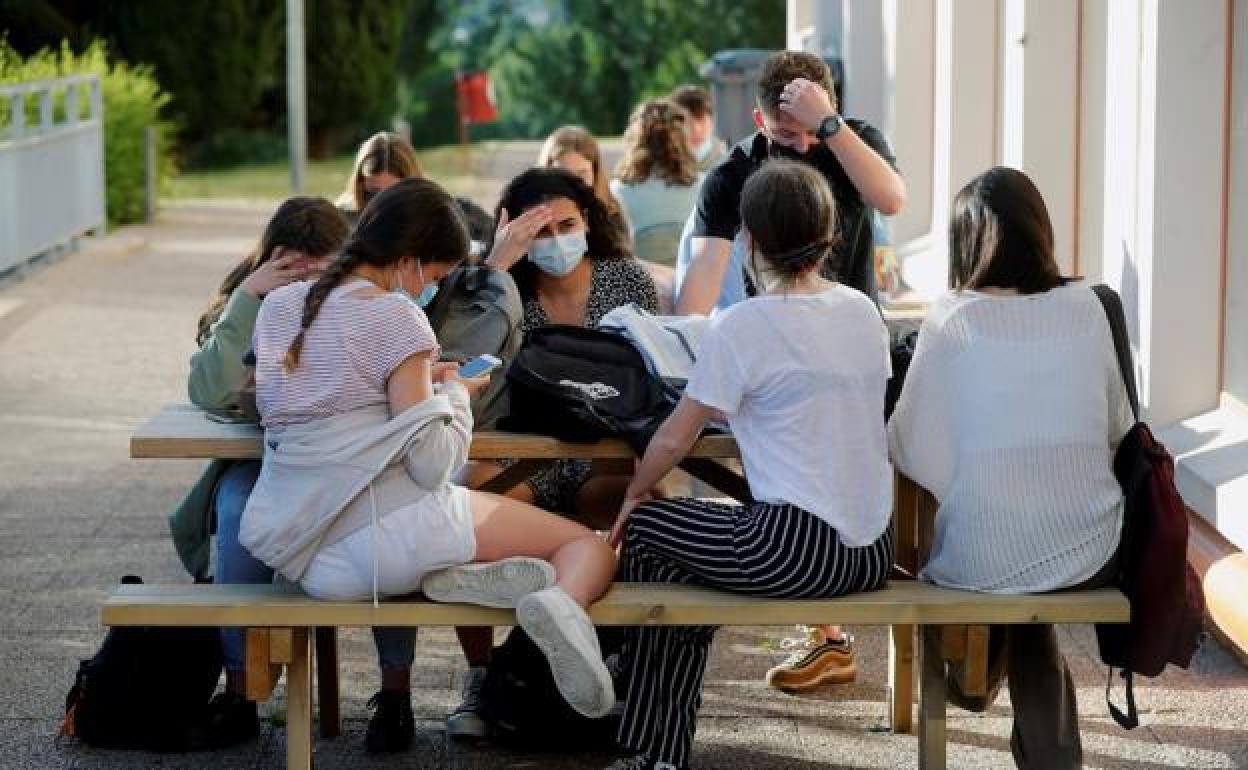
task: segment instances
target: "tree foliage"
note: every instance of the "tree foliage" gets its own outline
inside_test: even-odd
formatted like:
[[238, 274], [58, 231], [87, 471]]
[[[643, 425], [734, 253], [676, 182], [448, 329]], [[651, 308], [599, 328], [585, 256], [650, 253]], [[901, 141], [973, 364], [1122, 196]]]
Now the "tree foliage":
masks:
[[[25, 58], [0, 39], [0, 84], [28, 82], [79, 74], [94, 74], [100, 76], [103, 105], [106, 209], [109, 222], [114, 224], [138, 221], [145, 213], [145, 184], [146, 178], [145, 129], [150, 126], [158, 128], [158, 137], [168, 136], [171, 127], [160, 119], [160, 112], [169, 100], [147, 66], [134, 67], [111, 59], [102, 40], [92, 44], [78, 55], [66, 43], [58, 49], [45, 48]], [[158, 138], [158, 181], [173, 169], [168, 143]], [[64, 117], [66, 95], [61, 93], [54, 108], [58, 120]], [[84, 90], [79, 93], [78, 115], [86, 114], [88, 94]], [[34, 101], [29, 99], [27, 121], [37, 123]], [[1, 115], [0, 126], [11, 116]]]
[[645, 98], [666, 93], [681, 83], [699, 80], [698, 69], [716, 51], [728, 48], [778, 48], [784, 45], [785, 6], [776, 0], [633, 0], [607, 3], [596, 0], [556, 0], [503, 3], [495, 0], [460, 3], [459, 24], [472, 26], [476, 38], [462, 49], [460, 67], [487, 69], [493, 74], [504, 121], [513, 133], [537, 137], [566, 122], [582, 123], [596, 133], [619, 134], [635, 104]]

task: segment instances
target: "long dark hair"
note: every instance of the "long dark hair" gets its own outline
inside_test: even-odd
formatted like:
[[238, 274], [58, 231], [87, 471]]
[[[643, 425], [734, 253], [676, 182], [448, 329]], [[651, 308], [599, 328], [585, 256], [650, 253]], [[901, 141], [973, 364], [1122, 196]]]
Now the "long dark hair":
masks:
[[995, 167], [981, 174], [964, 186], [953, 201], [949, 234], [949, 287], [960, 290], [990, 287], [1016, 290], [1022, 294], [1040, 293], [1065, 284], [1073, 279], [1061, 275], [1055, 256], [1054, 233], [1042, 195], [1025, 173], [1008, 167]]
[[[532, 168], [512, 179], [502, 192], [494, 215], [497, 222], [504, 208], [512, 220], [532, 207], [553, 199], [562, 198], [570, 200], [580, 209], [587, 225], [587, 258], [598, 260], [629, 258], [631, 253], [618, 228], [612, 224], [607, 208], [590, 187], [574, 174], [559, 168]], [[532, 297], [537, 267], [524, 258], [510, 269], [522, 296]], [[493, 247], [493, 235], [485, 250], [487, 255]]]
[[468, 256], [470, 248], [468, 232], [458, 205], [453, 197], [433, 181], [419, 178], [408, 178], [379, 193], [365, 209], [340, 254], [308, 291], [301, 320], [301, 328], [283, 361], [288, 372], [297, 368], [306, 332], [316, 317], [325, 298], [358, 265], [384, 267], [396, 265], [403, 259], [414, 258], [423, 264], [461, 262]]
[[318, 197], [292, 197], [282, 203], [270, 219], [258, 243], [227, 275], [198, 321], [196, 342], [201, 346], [211, 333], [211, 328], [219, 319], [230, 297], [249, 276], [271, 259], [277, 248], [282, 247], [299, 251], [311, 257], [327, 256], [338, 251], [348, 234], [348, 226], [341, 212], [328, 200]]
[[807, 164], [786, 160], [770, 160], [750, 176], [742, 190], [740, 208], [742, 224], [750, 236], [754, 248], [763, 258], [770, 270], [781, 277], [785, 283], [791, 283], [810, 269], [818, 267], [831, 258], [837, 242], [837, 221], [834, 197], [823, 175]]

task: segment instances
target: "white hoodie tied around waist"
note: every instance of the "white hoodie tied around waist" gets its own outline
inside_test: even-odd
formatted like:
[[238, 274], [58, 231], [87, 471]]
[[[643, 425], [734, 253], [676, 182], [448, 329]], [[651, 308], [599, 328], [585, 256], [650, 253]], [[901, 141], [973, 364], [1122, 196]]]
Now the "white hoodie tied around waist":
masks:
[[[295, 425], [265, 430], [263, 468], [242, 517], [240, 543], [261, 561], [295, 583], [300, 581], [318, 550], [338, 542], [395, 509], [385, 501], [412, 502], [449, 484], [452, 474], [466, 463], [472, 436], [472, 420], [468, 392], [457, 382], [439, 388], [441, 392], [391, 418], [385, 404]], [[383, 500], [379, 515], [376, 499]], [[366, 489], [370, 500], [361, 498]]]

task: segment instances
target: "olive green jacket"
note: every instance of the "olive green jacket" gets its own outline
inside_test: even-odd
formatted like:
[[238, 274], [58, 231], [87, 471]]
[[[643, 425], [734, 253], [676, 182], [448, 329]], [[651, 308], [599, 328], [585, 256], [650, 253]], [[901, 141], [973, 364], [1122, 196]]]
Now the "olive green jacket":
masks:
[[[191, 356], [188, 394], [193, 404], [206, 409], [228, 409], [235, 406], [238, 391], [243, 387], [247, 374], [242, 358], [251, 347], [255, 323], [261, 304], [260, 300], [239, 288], [232, 294], [219, 319], [212, 327], [200, 350]], [[184, 566], [197, 579], [205, 579], [209, 573], [211, 538], [215, 523], [213, 505], [216, 486], [221, 476], [236, 461], [228, 460], [213, 460], [183, 500], [168, 517], [175, 547]]]

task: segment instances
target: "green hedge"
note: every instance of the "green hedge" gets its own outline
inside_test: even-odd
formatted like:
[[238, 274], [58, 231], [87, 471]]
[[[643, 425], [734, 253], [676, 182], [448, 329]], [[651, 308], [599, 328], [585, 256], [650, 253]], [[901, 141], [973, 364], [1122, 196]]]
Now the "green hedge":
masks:
[[[45, 49], [23, 60], [5, 40], [0, 40], [0, 85], [43, 80], [77, 74], [94, 74], [100, 77], [104, 107], [104, 138], [106, 201], [108, 221], [112, 225], [139, 221], [145, 212], [145, 165], [144, 132], [148, 126], [156, 126], [158, 139], [158, 182], [162, 183], [175, 172], [171, 143], [164, 138], [172, 136], [172, 125], [160, 117], [160, 111], [169, 100], [156, 81], [149, 67], [143, 66], [134, 67], [120, 61], [110, 61], [106, 46], [101, 42], [92, 43], [82, 54], [74, 54], [66, 43], [59, 50]], [[63, 93], [54, 107], [59, 119], [64, 113]], [[0, 126], [8, 123], [7, 105], [1, 105]], [[29, 123], [34, 119], [38, 107], [32, 103], [27, 105]], [[79, 114], [85, 114], [87, 94], [83, 93]]]

